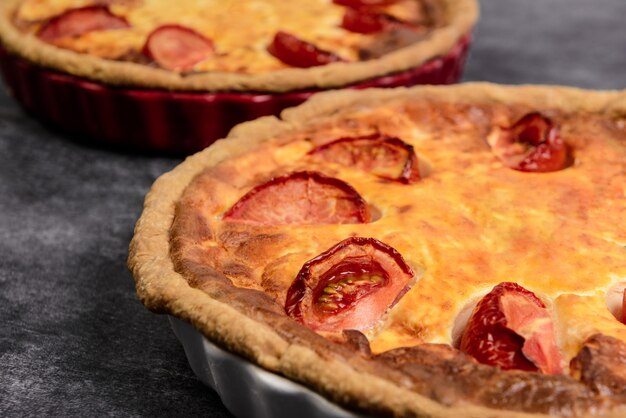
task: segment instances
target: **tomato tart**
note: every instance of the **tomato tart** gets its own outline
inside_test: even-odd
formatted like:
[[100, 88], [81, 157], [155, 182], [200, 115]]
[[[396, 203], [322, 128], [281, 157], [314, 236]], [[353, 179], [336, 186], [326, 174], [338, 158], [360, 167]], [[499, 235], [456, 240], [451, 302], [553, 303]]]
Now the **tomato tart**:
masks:
[[195, 155], [156, 181], [148, 196], [131, 245], [129, 261], [141, 300], [150, 310], [169, 313], [189, 322], [212, 341], [264, 368], [306, 385], [345, 407], [383, 416], [622, 416], [626, 411], [626, 218], [626, 92], [599, 92], [557, 87], [468, 84], [451, 87], [416, 87], [408, 89], [330, 92], [315, 97], [305, 105], [283, 112], [280, 119], [268, 117], [236, 127], [228, 138]]
[[248, 0], [184, 0], [173, 2], [165, 0], [9, 0], [0, 4], [0, 37], [4, 50], [0, 55], [4, 76], [14, 96], [30, 110], [48, 120], [74, 132], [90, 134], [118, 144], [148, 150], [192, 152], [225, 135], [234, 124], [263, 115], [276, 114], [285, 107], [300, 103], [317, 91], [338, 88], [396, 87], [421, 83], [446, 84], [458, 81], [478, 14], [477, 0]]

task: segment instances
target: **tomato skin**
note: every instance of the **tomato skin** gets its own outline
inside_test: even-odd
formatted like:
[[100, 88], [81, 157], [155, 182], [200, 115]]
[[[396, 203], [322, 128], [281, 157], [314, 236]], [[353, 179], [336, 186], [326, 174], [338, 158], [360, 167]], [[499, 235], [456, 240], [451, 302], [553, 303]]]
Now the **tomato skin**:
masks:
[[145, 56], [154, 61], [163, 68], [173, 71], [184, 71], [192, 69], [196, 64], [210, 57], [214, 54], [214, 46], [212, 41], [201, 34], [190, 28], [175, 24], [159, 26], [149, 34], [142, 51]]
[[282, 31], [278, 31], [274, 37], [272, 42], [267, 49], [269, 53], [284, 63], [293, 67], [306, 68], [344, 61], [341, 57], [329, 51], [322, 50], [311, 43], [303, 40], [289, 33]]
[[342, 22], [341, 27], [352, 32], [364, 34], [370, 34], [392, 29], [395, 27], [414, 28], [419, 28], [419, 26], [415, 26], [408, 22], [403, 21], [391, 15], [384, 13], [367, 9], [354, 9], [348, 8], [345, 13]]
[[91, 31], [121, 29], [128, 28], [131, 26], [125, 18], [114, 14], [105, 5], [96, 5], [70, 9], [61, 14], [51, 18], [40, 28], [37, 34], [38, 38], [44, 41], [49, 42], [61, 37], [70, 36], [78, 36]]
[[292, 318], [317, 331], [338, 332], [347, 329], [363, 330], [372, 327], [408, 290], [414, 273], [395, 249], [373, 238], [349, 237], [323, 253], [305, 263], [288, 290], [285, 305], [285, 312]]
[[353, 187], [341, 180], [312, 171], [299, 171], [271, 179], [253, 188], [243, 196], [229, 209], [223, 215], [224, 220], [266, 225], [350, 223], [366, 223], [371, 221], [371, 215], [367, 203]]
[[418, 160], [413, 147], [400, 139], [379, 133], [356, 137], [343, 137], [319, 146], [310, 151], [308, 155], [328, 161], [347, 166], [354, 167], [369, 172], [382, 178], [407, 184], [418, 182], [421, 178]]
[[[507, 328], [507, 322], [499, 304], [499, 299], [506, 291], [515, 292], [526, 290], [513, 283], [505, 283], [495, 288], [479, 302], [462, 337], [460, 350], [472, 356], [481, 363], [499, 367], [505, 370], [514, 369], [530, 371], [538, 371], [537, 367], [523, 355], [522, 350], [524, 338]], [[543, 302], [537, 300], [544, 307]]]
[[544, 303], [531, 292], [515, 283], [503, 282], [496, 286], [480, 300], [474, 310], [461, 339], [460, 349], [481, 363], [507, 370], [541, 371], [545, 373], [557, 374], [562, 372], [560, 355], [557, 348], [552, 320]]
[[347, 9], [344, 15], [342, 22], [341, 27], [349, 31], [357, 33], [366, 34], [381, 32], [386, 28], [386, 21], [383, 14], [374, 12], [363, 11], [358, 9]]
[[493, 146], [494, 151], [508, 167], [518, 171], [539, 173], [559, 171], [567, 167], [570, 161], [570, 150], [560, 136], [558, 129], [548, 117], [536, 112], [525, 115], [510, 127], [503, 129]]

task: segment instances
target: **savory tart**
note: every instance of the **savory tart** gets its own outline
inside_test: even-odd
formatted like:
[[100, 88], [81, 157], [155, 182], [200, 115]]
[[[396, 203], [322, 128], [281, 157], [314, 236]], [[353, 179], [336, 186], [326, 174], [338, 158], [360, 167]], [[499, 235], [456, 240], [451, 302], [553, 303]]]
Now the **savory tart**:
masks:
[[156, 181], [148, 196], [131, 245], [129, 261], [141, 300], [151, 310], [173, 314], [187, 321], [213, 341], [263, 367], [311, 387], [341, 405], [374, 414], [394, 416], [620, 416], [626, 413], [626, 326], [623, 319], [626, 272], [626, 93], [588, 91], [556, 87], [503, 87], [484, 83], [459, 86], [325, 93], [277, 118], [266, 118], [237, 127], [228, 138], [199, 153]]
[[47, 67], [111, 84], [188, 90], [273, 91], [340, 86], [418, 66], [427, 60], [446, 53], [464, 36], [470, 32], [477, 18], [476, 0], [310, 0], [248, 0], [182, 0], [175, 2], [167, 0], [10, 0], [0, 5], [0, 37], [10, 51]]

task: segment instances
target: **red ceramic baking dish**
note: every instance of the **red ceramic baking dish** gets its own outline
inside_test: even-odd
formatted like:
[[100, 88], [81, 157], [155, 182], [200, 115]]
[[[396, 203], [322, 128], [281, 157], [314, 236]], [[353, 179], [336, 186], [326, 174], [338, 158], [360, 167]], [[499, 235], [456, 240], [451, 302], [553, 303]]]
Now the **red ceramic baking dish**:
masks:
[[[285, 108], [300, 104], [312, 95], [329, 88], [306, 88], [275, 92], [251, 90], [204, 91], [196, 89], [170, 89], [132, 84], [115, 85], [98, 79], [60, 70], [53, 65], [44, 65], [12, 46], [15, 42], [7, 42], [7, 33], [0, 33], [6, 47], [0, 49], [0, 67], [10, 94], [32, 115], [59, 128], [90, 144], [103, 145], [136, 152], [184, 155], [199, 151], [218, 139], [224, 137], [234, 125], [262, 116], [277, 115]], [[445, 53], [438, 54], [410, 68], [337, 86], [343, 88], [361, 89], [375, 87], [386, 88], [424, 84], [449, 84], [459, 81], [471, 41], [471, 30], [461, 34]], [[62, 54], [82, 55], [63, 50]]]

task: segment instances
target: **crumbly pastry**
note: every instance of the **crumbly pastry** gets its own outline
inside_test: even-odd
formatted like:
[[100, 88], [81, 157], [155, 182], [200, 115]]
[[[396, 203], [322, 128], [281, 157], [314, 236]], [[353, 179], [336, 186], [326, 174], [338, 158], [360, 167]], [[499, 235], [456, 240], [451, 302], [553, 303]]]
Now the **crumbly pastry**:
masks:
[[162, 0], [117, 0], [102, 2], [83, 0], [9, 0], [0, 4], [0, 37], [7, 50], [38, 64], [75, 75], [111, 84], [182, 90], [279, 91], [340, 86], [416, 67], [430, 59], [447, 53], [461, 38], [469, 33], [477, 18], [477, 6], [475, 0], [377, 0], [322, 0], [287, 2], [275, 0], [235, 1], [217, 1], [213, 0], [173, 2]]
[[484, 84], [470, 84], [453, 87], [427, 87], [381, 91], [324, 93], [303, 106], [283, 112], [281, 120], [271, 117], [240, 125], [226, 138], [159, 178], [149, 193], [131, 245], [129, 261], [141, 300], [150, 309], [184, 318], [211, 339], [267, 369], [306, 384], [344, 406], [385, 416], [622, 416], [626, 411], [626, 326], [623, 322], [626, 244], [626, 92], [597, 92], [555, 87], [507, 87]]

